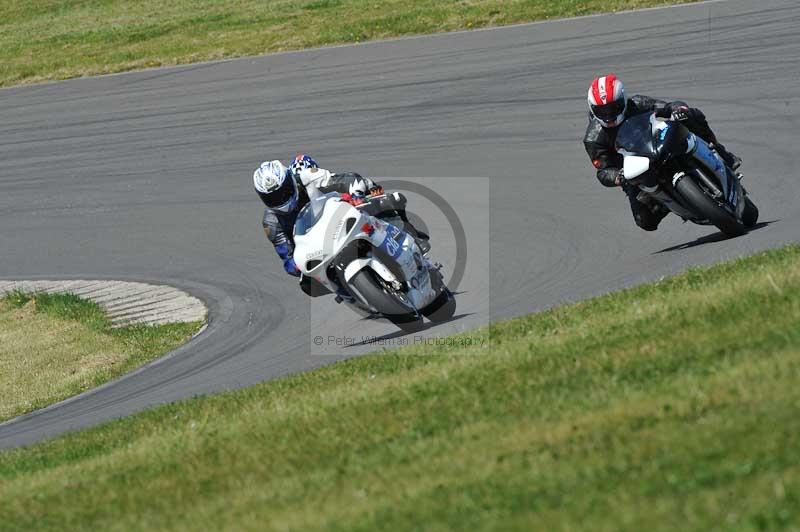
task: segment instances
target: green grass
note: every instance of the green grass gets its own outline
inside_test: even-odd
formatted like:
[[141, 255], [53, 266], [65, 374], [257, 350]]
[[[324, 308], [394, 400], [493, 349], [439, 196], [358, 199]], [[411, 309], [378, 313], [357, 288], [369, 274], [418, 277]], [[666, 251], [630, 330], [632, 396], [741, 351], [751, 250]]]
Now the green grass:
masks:
[[179, 346], [199, 330], [201, 323], [173, 324], [154, 326], [132, 326], [114, 329], [99, 305], [71, 294], [58, 294], [13, 292], [0, 301], [0, 421], [46, 406], [106, 382], [142, 365]]
[[695, 269], [678, 277], [502, 323], [471, 333], [472, 347], [412, 348], [353, 360], [235, 392], [181, 402], [32, 447], [0, 453], [0, 530], [100, 529], [121, 530], [194, 529], [325, 530], [427, 529], [432, 530], [798, 530], [800, 517], [800, 246], [792, 246], [708, 269]]
[[199, 61], [392, 37], [490, 26], [684, 2], [689, 0], [295, 0], [137, 0], [7, 0], [0, 3], [0, 86], [117, 72], [166, 65], [184, 64]]

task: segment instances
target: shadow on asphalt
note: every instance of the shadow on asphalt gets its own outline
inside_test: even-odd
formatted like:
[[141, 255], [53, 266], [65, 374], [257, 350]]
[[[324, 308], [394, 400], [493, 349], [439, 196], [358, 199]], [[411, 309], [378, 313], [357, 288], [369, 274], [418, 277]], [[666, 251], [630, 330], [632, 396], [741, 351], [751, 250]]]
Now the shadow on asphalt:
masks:
[[[382, 343], [391, 340], [406, 336], [411, 333], [399, 330], [395, 332], [377, 337], [372, 337], [365, 341], [344, 346], [345, 348], [349, 348]], [[473, 313], [456, 314], [450, 319], [444, 322], [434, 323], [426, 321], [420, 329], [412, 334], [418, 334], [440, 325], [448, 323], [473, 315]]]
[[[687, 249], [706, 244], [727, 240], [735, 237], [730, 237], [721, 232], [711, 234], [701, 237], [693, 241], [665, 248], [661, 250], [653, 252], [652, 255], [654, 255], [668, 252]], [[760, 222], [748, 230], [748, 234], [759, 229], [766, 227], [781, 220], [773, 220], [764, 222]]]

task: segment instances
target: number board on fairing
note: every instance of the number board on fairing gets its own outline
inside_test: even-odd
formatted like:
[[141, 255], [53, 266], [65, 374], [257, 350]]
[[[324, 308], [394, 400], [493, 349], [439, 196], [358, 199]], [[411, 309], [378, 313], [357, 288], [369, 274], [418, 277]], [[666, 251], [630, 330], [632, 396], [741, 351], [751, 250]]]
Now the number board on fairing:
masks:
[[403, 232], [398, 228], [390, 224], [387, 224], [387, 235], [386, 237], [379, 247], [388, 253], [393, 258], [398, 258], [402, 252], [402, 247], [401, 243], [404, 238]]

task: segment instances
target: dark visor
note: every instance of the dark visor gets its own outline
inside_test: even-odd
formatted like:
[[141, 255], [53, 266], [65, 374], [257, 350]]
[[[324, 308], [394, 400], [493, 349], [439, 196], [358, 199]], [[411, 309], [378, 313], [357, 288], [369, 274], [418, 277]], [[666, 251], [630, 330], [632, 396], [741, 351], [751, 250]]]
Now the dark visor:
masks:
[[593, 114], [599, 119], [605, 121], [612, 121], [622, 113], [625, 107], [625, 103], [624, 98], [605, 105], [592, 106]]
[[273, 208], [282, 206], [286, 203], [293, 197], [295, 190], [292, 182], [294, 178], [292, 175], [287, 175], [278, 189], [277, 190], [261, 195], [267, 207], [271, 207]]

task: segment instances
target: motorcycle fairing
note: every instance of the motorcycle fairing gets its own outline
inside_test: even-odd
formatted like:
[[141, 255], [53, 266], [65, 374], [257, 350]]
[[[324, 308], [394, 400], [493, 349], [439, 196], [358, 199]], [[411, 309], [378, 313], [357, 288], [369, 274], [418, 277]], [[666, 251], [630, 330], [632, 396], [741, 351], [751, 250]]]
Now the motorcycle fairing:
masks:
[[689, 138], [692, 139], [689, 144], [694, 146], [690, 154], [705, 167], [714, 173], [717, 179], [721, 184], [723, 188], [723, 193], [726, 198], [730, 198], [731, 193], [731, 189], [724, 163], [718, 155], [712, 151], [706, 142], [692, 134]]
[[386, 238], [380, 243], [378, 247], [388, 254], [391, 257], [395, 259], [399, 258], [403, 251], [402, 244], [405, 239], [405, 234], [398, 228], [392, 224], [386, 223]]
[[717, 180], [722, 186], [722, 192], [725, 199], [737, 216], [741, 216], [744, 209], [744, 202], [738, 201], [742, 198], [741, 185], [736, 177], [728, 170], [720, 156], [702, 139], [691, 134], [688, 139], [688, 153], [698, 162], [713, 173]]
[[[409, 287], [403, 290], [408, 301], [417, 309], [427, 307], [439, 293], [433, 289], [430, 279], [432, 267], [422, 256], [416, 243], [409, 234], [390, 223], [375, 217], [342, 201], [337, 194], [331, 193], [312, 200], [323, 212], [308, 217], [308, 228], [300, 232], [295, 232], [295, 254], [303, 259], [299, 264], [302, 274], [312, 276], [332, 292], [337, 292], [337, 286], [324, 273], [330, 263], [342, 249], [358, 241], [366, 241], [373, 247], [368, 256], [356, 258], [347, 264], [343, 273], [345, 280], [349, 282], [358, 271], [370, 268], [387, 283]], [[372, 225], [372, 230], [364, 231], [364, 224]]]
[[623, 175], [625, 179], [633, 179], [638, 177], [645, 173], [650, 167], [650, 158], [633, 155], [625, 155], [623, 166]]

